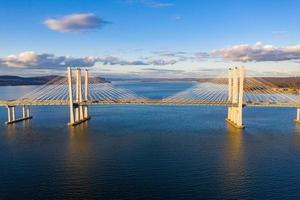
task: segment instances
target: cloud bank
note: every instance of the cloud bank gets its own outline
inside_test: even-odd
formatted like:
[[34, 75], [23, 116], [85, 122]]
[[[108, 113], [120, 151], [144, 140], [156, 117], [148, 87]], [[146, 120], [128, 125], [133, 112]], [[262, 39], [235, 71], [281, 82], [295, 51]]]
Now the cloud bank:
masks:
[[257, 62], [270, 61], [282, 61], [295, 60], [300, 59], [300, 45], [289, 46], [283, 47], [276, 47], [272, 45], [265, 45], [260, 42], [257, 42], [257, 43], [253, 45], [245, 44], [238, 45], [213, 51], [210, 56], [220, 57], [226, 60], [234, 61], [249, 62], [253, 61]]
[[77, 58], [65, 56], [55, 56], [54, 54], [38, 53], [37, 53], [33, 51], [26, 51], [18, 54], [13, 54], [3, 58], [0, 58], [0, 66], [18, 68], [51, 68], [59, 68], [67, 66], [83, 66], [90, 67], [94, 65], [98, 58], [92, 57]]
[[17, 68], [35, 68], [54, 69], [58, 69], [63, 68], [67, 66], [90, 67], [94, 66], [98, 62], [104, 65], [171, 65], [176, 63], [176, 60], [151, 59], [153, 60], [135, 60], [131, 61], [112, 56], [100, 57], [94, 56], [90, 56], [78, 58], [73, 57], [69, 56], [57, 56], [53, 54], [42, 53], [38, 53], [33, 51], [27, 51], [17, 54], [12, 54], [0, 59], [0, 67]]
[[17, 68], [28, 68], [59, 69], [67, 66], [90, 67], [94, 66], [96, 63], [100, 63], [104, 65], [139, 66], [147, 65], [160, 66], [170, 66], [182, 62], [200, 62], [205, 60], [220, 61], [219, 58], [229, 61], [250, 62], [282, 61], [288, 61], [293, 60], [293, 62], [300, 62], [300, 45], [281, 47], [276, 47], [272, 45], [264, 45], [260, 42], [253, 45], [245, 44], [238, 45], [213, 51], [209, 53], [204, 52], [192, 53], [177, 51], [160, 51], [152, 52], [151, 56], [146, 57], [134, 60], [128, 60], [113, 56], [89, 56], [76, 58], [71, 56], [57, 56], [53, 54], [45, 53], [39, 53], [32, 51], [27, 51], [16, 54], [9, 55], [0, 59], [0, 67]]
[[102, 28], [105, 25], [109, 23], [109, 22], [102, 19], [96, 16], [95, 14], [91, 13], [82, 13], [80, 14], [73, 14], [64, 16], [60, 18], [50, 18], [45, 20], [44, 23], [49, 29], [60, 32], [79, 32], [98, 29]]

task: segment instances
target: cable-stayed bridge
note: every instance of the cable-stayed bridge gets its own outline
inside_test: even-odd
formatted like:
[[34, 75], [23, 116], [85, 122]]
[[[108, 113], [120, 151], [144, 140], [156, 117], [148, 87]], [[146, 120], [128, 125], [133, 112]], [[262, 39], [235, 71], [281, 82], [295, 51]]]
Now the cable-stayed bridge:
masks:
[[[0, 106], [7, 106], [8, 118], [7, 124], [13, 123], [31, 118], [29, 106], [58, 105], [65, 105], [70, 107], [70, 120], [69, 125], [77, 125], [89, 119], [88, 107], [92, 105], [103, 104], [134, 104], [157, 105], [213, 105], [228, 106], [228, 112], [227, 121], [238, 128], [243, 128], [242, 112], [244, 106], [293, 107], [297, 108], [297, 113], [296, 122], [300, 122], [300, 95], [296, 93], [287, 92], [268, 82], [262, 78], [252, 77], [245, 77], [243, 67], [229, 69], [229, 73], [225, 76], [221, 75], [217, 77], [203, 80], [196, 84], [192, 87], [166, 98], [158, 100], [149, 99], [134, 93], [126, 89], [117, 87], [110, 83], [106, 83], [96, 77], [89, 77], [87, 69], [82, 70], [78, 68], [74, 70], [68, 68], [66, 77], [57, 77], [46, 84], [38, 87], [29, 93], [15, 100], [0, 100]], [[16, 118], [15, 107], [22, 107], [22, 117]]]

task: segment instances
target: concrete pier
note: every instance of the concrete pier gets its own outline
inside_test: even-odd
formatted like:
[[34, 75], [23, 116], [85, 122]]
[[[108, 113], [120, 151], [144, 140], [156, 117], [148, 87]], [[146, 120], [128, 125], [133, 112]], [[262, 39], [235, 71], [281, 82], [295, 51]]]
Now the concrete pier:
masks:
[[244, 128], [243, 121], [243, 102], [244, 82], [244, 68], [242, 67], [238, 68], [236, 67], [232, 69], [229, 69], [228, 80], [228, 100], [230, 104], [228, 107], [228, 114], [226, 120], [227, 122], [237, 128], [242, 129]]
[[70, 117], [70, 122], [67, 124], [72, 125], [75, 123], [74, 114], [74, 108], [73, 97], [72, 82], [72, 71], [70, 67], [69, 66], [67, 70], [68, 84], [69, 97], [69, 101]]
[[76, 85], [75, 102], [73, 96], [72, 70], [69, 66], [67, 71], [68, 81], [69, 99], [70, 117], [70, 121], [68, 125], [72, 126], [80, 124], [90, 119], [90, 117], [88, 114], [88, 104], [87, 106], [88, 98], [88, 72], [87, 68], [85, 71], [84, 92], [84, 99], [83, 101], [82, 94], [82, 88], [81, 73], [81, 69], [79, 68], [76, 69]]
[[300, 124], [300, 108], [297, 108], [297, 113], [295, 122]]
[[8, 120], [4, 123], [7, 124], [11, 124], [22, 121], [27, 120], [32, 118], [32, 116], [30, 116], [30, 109], [28, 105], [23, 105], [22, 108], [22, 117], [18, 118], [16, 118], [16, 106], [12, 105], [8, 105], [7, 108], [8, 116]]
[[[84, 100], [87, 104], [88, 100], [88, 93], [89, 95], [88, 91], [89, 93], [88, 86], [89, 86], [88, 81], [89, 81], [88, 76], [88, 71], [86, 68], [85, 73], [85, 88], [84, 92], [85, 90], [84, 96], [85, 94]], [[84, 118], [90, 118], [89, 115], [88, 111], [88, 107], [86, 104], [84, 107]]]

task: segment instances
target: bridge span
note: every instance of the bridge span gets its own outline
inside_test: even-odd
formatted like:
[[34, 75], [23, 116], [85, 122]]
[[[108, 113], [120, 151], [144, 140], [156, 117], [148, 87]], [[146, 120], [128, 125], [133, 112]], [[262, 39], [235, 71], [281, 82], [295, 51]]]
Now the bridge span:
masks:
[[[220, 106], [236, 106], [238, 105], [225, 101], [218, 101], [220, 102], [211, 101], [195, 100], [175, 101], [169, 102], [162, 99], [146, 99], [144, 100], [90, 100], [86, 102], [84, 101], [80, 104], [89, 106], [96, 105], [117, 105], [121, 104], [136, 105], [179, 105], [177, 106], [184, 105], [197, 105]], [[50, 106], [65, 105], [65, 106], [69, 105], [69, 100], [2, 100], [0, 102], [0, 106]], [[300, 103], [282, 102], [245, 102], [242, 106], [261, 107], [296, 107], [294, 108], [300, 107]]]
[[[66, 77], [58, 77], [50, 82], [19, 98], [14, 100], [0, 100], [0, 106], [6, 106], [8, 113], [8, 119], [6, 124], [10, 124], [25, 120], [31, 119], [30, 110], [30, 106], [55, 106], [60, 105], [69, 106], [70, 112], [70, 120], [69, 125], [74, 126], [90, 119], [88, 108], [93, 105], [116, 105], [120, 104], [137, 105], [199, 105], [222, 106], [228, 107], [228, 114], [226, 120], [236, 128], [244, 128], [243, 119], [243, 107], [248, 106], [281, 107], [293, 107], [297, 108], [297, 112], [295, 122], [300, 123], [300, 99], [299, 94], [291, 94], [283, 93], [275, 86], [258, 79], [259, 78], [245, 78], [244, 67], [239, 68], [235, 67], [230, 69], [226, 78], [217, 77], [206, 82], [197, 83], [193, 87], [163, 99], [150, 99], [143, 97], [125, 89], [116, 87], [112, 84], [103, 82], [97, 78], [90, 78], [87, 69], [83, 70], [79, 68], [74, 69], [68, 68]], [[16, 107], [22, 107], [22, 117], [16, 118]], [[75, 71], [75, 76], [71, 73]]]

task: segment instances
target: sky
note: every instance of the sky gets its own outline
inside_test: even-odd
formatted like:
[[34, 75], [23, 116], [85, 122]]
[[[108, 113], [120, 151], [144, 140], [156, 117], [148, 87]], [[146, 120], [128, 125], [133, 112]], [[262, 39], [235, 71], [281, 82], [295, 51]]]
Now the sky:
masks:
[[299, 10], [300, 1], [294, 0], [149, 0], [0, 0], [0, 74], [5, 74], [25, 76], [59, 74], [64, 73], [67, 66], [76, 67], [88, 67], [93, 74], [106, 77], [129, 78], [195, 78], [225, 72], [228, 67], [239, 66], [245, 66], [249, 73], [258, 74], [265, 76], [300, 76], [300, 28], [299, 24], [300, 14]]

